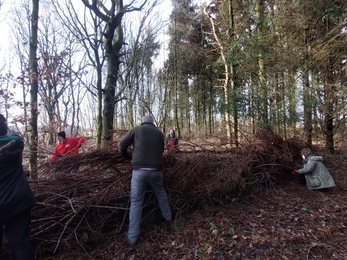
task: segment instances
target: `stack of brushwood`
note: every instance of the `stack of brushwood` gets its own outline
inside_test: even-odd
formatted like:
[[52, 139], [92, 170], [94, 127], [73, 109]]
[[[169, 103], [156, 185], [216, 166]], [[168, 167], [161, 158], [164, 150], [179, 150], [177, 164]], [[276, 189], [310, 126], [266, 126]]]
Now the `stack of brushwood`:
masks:
[[[47, 163], [40, 166], [38, 170], [40, 178], [36, 180], [30, 180], [30, 184], [37, 197], [37, 204], [32, 211], [32, 238], [35, 244], [37, 255], [52, 254], [71, 250], [88, 251], [100, 245], [105, 244], [112, 235], [124, 233], [128, 222], [127, 215], [129, 207], [129, 196], [131, 173], [130, 159], [122, 158], [115, 144], [103, 149], [99, 149], [73, 156], [65, 157], [53, 164]], [[296, 139], [284, 140], [269, 129], [260, 129], [252, 140], [238, 148], [218, 149], [205, 148], [200, 144], [199, 149], [193, 150], [189, 148], [185, 149], [183, 141], [180, 145], [180, 151], [164, 154], [164, 185], [167, 191], [173, 209], [177, 217], [184, 214], [188, 214], [204, 203], [229, 203], [234, 200], [246, 199], [256, 189], [275, 189], [276, 183], [284, 180], [292, 168], [295, 158], [304, 144]], [[149, 189], [145, 197], [144, 210], [144, 226], [149, 221], [159, 221], [158, 206], [153, 192]], [[70, 173], [77, 163], [80, 167], [80, 171], [74, 175]]]

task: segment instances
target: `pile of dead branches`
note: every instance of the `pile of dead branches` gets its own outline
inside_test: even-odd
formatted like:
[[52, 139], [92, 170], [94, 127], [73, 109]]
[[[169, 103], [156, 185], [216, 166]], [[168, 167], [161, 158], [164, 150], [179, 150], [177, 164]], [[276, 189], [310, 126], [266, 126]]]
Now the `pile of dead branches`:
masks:
[[[30, 182], [31, 186], [35, 193], [38, 201], [32, 212], [32, 238], [37, 248], [37, 255], [54, 254], [62, 251], [77, 250], [83, 252], [99, 246], [115, 234], [125, 233], [127, 222], [127, 216], [129, 205], [129, 195], [131, 172], [130, 160], [124, 159], [115, 148], [108, 147], [77, 155], [63, 158], [52, 164], [48, 163], [41, 165], [39, 169], [40, 179]], [[164, 154], [164, 185], [167, 190], [172, 207], [177, 216], [185, 214], [201, 203], [225, 202], [251, 192], [254, 187], [269, 187], [279, 180], [280, 174], [289, 174], [294, 155], [302, 148], [302, 142], [295, 140], [285, 141], [270, 130], [264, 129], [259, 131], [255, 139], [239, 148], [222, 151], [200, 149], [195, 152], [180, 151]], [[156, 211], [158, 206], [150, 189], [145, 199], [144, 212], [144, 218], [149, 218], [152, 213]], [[77, 164], [81, 169], [76, 175], [70, 172]]]

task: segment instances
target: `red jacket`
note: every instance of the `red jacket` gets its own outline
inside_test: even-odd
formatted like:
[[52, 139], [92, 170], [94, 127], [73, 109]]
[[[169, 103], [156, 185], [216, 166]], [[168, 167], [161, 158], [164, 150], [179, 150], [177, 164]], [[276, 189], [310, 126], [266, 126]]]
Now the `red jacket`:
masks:
[[174, 135], [170, 136], [172, 135], [169, 134], [166, 139], [166, 143], [167, 149], [173, 149], [178, 148], [178, 138]]
[[84, 137], [69, 137], [71, 138], [66, 137], [64, 142], [62, 143], [59, 142], [56, 146], [53, 152], [51, 159], [51, 161], [55, 160], [57, 157], [64, 156], [68, 154], [77, 154], [79, 153], [78, 148], [80, 148], [81, 144], [85, 142], [86, 141]]

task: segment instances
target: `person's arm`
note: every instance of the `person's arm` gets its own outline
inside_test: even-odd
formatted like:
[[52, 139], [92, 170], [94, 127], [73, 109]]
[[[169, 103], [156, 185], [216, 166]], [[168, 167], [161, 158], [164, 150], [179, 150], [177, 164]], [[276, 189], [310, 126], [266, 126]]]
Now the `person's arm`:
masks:
[[5, 146], [0, 147], [0, 154], [4, 153], [3, 152], [11, 147], [16, 144], [16, 141], [15, 140], [11, 140], [11, 141], [4, 145]]
[[78, 149], [80, 148], [82, 143], [85, 142], [85, 138], [83, 137], [70, 137], [65, 139], [66, 145], [67, 145], [63, 154], [65, 155], [70, 154], [78, 154]]
[[132, 145], [134, 139], [134, 135], [132, 130], [129, 130], [123, 138], [119, 141], [118, 145], [118, 149], [122, 155], [123, 157], [128, 158], [129, 156], [127, 150], [127, 148], [131, 145]]
[[311, 173], [314, 169], [317, 163], [317, 161], [309, 159], [308, 158], [307, 162], [302, 169], [298, 169], [298, 173], [301, 174], [307, 174]]
[[1, 142], [0, 149], [0, 156], [3, 156], [1, 155], [6, 154], [6, 156], [10, 156], [18, 153], [22, 153], [24, 148], [24, 144], [23, 140], [20, 136], [16, 135], [12, 135], [10, 136], [1, 136], [0, 139], [0, 144]]
[[87, 140], [83, 137], [77, 137], [78, 139], [77, 148], [80, 148], [82, 143], [83, 143]]

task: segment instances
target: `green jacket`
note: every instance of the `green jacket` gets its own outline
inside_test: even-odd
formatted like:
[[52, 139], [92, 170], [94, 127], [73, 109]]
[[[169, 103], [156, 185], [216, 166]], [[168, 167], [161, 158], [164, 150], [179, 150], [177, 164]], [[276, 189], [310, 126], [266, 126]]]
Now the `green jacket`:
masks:
[[298, 170], [299, 174], [305, 174], [306, 183], [309, 190], [328, 188], [336, 186], [334, 181], [332, 177], [327, 169], [323, 163], [323, 157], [321, 156], [315, 156], [315, 155], [311, 153], [307, 155], [306, 154], [305, 162], [303, 166], [303, 168]]
[[125, 156], [127, 155], [127, 148], [132, 145], [133, 146], [132, 159], [131, 164], [133, 168], [151, 168], [162, 169], [163, 165], [163, 161], [164, 143], [165, 139], [164, 135], [154, 124], [150, 123], [143, 123], [139, 126], [135, 127], [128, 131], [118, 144], [118, 148], [121, 153]]

